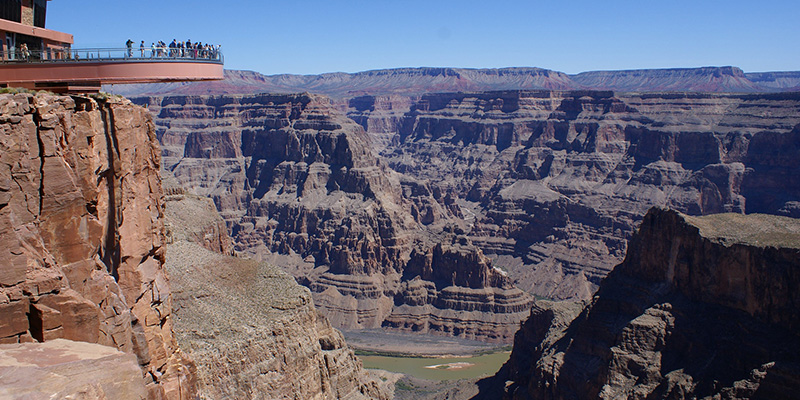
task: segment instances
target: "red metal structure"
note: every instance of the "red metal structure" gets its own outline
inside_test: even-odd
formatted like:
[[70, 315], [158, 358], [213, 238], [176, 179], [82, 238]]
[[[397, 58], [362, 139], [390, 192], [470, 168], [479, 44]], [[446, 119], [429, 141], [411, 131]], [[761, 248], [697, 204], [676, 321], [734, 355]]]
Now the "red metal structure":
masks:
[[219, 80], [223, 78], [223, 57], [218, 48], [211, 47], [200, 50], [188, 49], [173, 52], [166, 49], [138, 48], [106, 49], [72, 49], [74, 40], [71, 34], [44, 29], [47, 0], [0, 0], [0, 39], [4, 39], [0, 48], [0, 87], [17, 87], [58, 92], [98, 92], [102, 84], [140, 83], [183, 81]]

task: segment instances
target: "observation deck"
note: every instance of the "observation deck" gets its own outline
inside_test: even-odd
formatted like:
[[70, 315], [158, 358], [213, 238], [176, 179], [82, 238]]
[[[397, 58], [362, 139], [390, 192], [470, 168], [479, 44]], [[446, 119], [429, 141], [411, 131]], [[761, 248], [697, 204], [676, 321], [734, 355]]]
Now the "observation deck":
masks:
[[44, 50], [26, 51], [18, 49], [11, 51], [5, 51], [0, 54], [0, 87], [19, 87], [57, 92], [97, 92], [103, 84], [146, 83], [163, 82], [218, 80], [223, 79], [224, 56], [218, 49], [198, 49], [144, 48], [119, 48], [79, 49], [57, 48]]

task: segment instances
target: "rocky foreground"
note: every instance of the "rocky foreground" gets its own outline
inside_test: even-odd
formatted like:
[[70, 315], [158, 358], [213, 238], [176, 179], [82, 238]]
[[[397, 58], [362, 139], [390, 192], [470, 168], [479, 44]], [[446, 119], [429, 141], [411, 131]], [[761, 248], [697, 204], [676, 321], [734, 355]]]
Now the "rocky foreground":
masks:
[[[194, 364], [181, 353], [172, 330], [173, 316], [169, 284], [164, 269], [165, 248], [163, 218], [163, 198], [160, 175], [160, 150], [151, 118], [145, 110], [119, 98], [60, 97], [43, 94], [0, 94], [0, 256], [0, 383], [0, 393], [11, 398], [48, 398], [55, 393], [62, 397], [109, 398], [186, 399], [194, 393]], [[129, 389], [130, 397], [116, 397]], [[103, 365], [120, 363], [114, 368]]]
[[536, 302], [530, 317], [516, 335], [512, 357], [495, 378], [494, 386], [486, 382], [480, 398], [533, 399], [671, 399], [694, 398], [751, 399], [794, 399], [800, 389], [800, 318], [795, 307], [800, 301], [800, 220], [764, 215], [721, 214], [703, 217], [690, 217], [671, 210], [653, 209], [646, 216], [630, 244], [626, 258], [603, 282], [597, 294], [585, 309], [575, 303]]
[[317, 314], [310, 293], [277, 267], [233, 257], [233, 243], [211, 200], [184, 195], [174, 184], [169, 184], [167, 209], [160, 173], [161, 152], [152, 120], [146, 110], [120, 98], [61, 96], [41, 94], [0, 94], [0, 250], [5, 253], [0, 258], [0, 397], [11, 399], [106, 399], [157, 400], [207, 398], [386, 399], [388, 392], [367, 375], [339, 332]]

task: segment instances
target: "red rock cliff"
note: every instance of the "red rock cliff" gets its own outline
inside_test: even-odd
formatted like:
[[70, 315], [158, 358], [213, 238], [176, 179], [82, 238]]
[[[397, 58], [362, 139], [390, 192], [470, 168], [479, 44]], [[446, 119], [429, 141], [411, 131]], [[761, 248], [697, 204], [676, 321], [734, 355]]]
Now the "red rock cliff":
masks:
[[160, 151], [151, 119], [146, 110], [121, 99], [95, 99], [80, 97], [61, 97], [42, 94], [0, 94], [0, 288], [0, 343], [43, 342], [58, 338], [106, 345], [136, 355], [145, 377], [148, 398], [188, 398], [193, 392], [193, 364], [182, 355], [172, 332], [172, 306], [168, 279], [164, 271], [163, 197], [159, 173]]

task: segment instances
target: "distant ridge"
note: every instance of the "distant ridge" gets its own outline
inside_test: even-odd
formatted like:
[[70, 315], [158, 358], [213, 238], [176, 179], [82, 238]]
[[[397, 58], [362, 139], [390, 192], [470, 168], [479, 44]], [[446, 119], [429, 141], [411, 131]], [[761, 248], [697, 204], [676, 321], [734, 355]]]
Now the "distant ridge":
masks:
[[323, 94], [334, 97], [351, 97], [367, 94], [399, 94], [416, 95], [432, 92], [475, 91], [511, 89], [536, 89], [569, 90], [577, 87], [565, 73], [538, 68], [467, 69], [463, 68], [435, 68], [425, 67], [376, 70], [353, 73], [328, 73], [317, 75], [299, 75], [285, 74], [268, 76], [249, 71], [225, 70], [225, 80], [213, 82], [154, 84], [134, 85], [118, 85], [109, 89], [116, 93], [129, 96], [142, 95], [159, 95], [248, 94], [260, 92], [289, 93], [308, 92]]
[[202, 95], [311, 92], [338, 98], [350, 98], [362, 95], [386, 95], [391, 94], [414, 95], [436, 92], [537, 89], [562, 90], [596, 89], [628, 92], [671, 91], [710, 92], [775, 92], [800, 90], [800, 72], [777, 72], [745, 73], [736, 66], [608, 71], [592, 71], [571, 75], [556, 71], [532, 67], [519, 67], [494, 69], [438, 68], [431, 67], [386, 69], [351, 73], [328, 73], [316, 75], [295, 75], [291, 74], [265, 75], [253, 71], [225, 70], [225, 80], [208, 82], [120, 85], [103, 88], [107, 91], [127, 96]]
[[720, 67], [628, 70], [614, 71], [597, 71], [585, 72], [571, 76], [572, 80], [583, 87], [595, 89], [632, 92], [643, 91], [680, 91], [703, 92], [755, 92], [772, 91], [764, 88], [751, 81], [741, 69], [730, 66]]
[[800, 71], [790, 71], [786, 72], [771, 72], [749, 73], [745, 73], [748, 79], [762, 87], [771, 88], [782, 91], [786, 90], [791, 91], [800, 91]]

